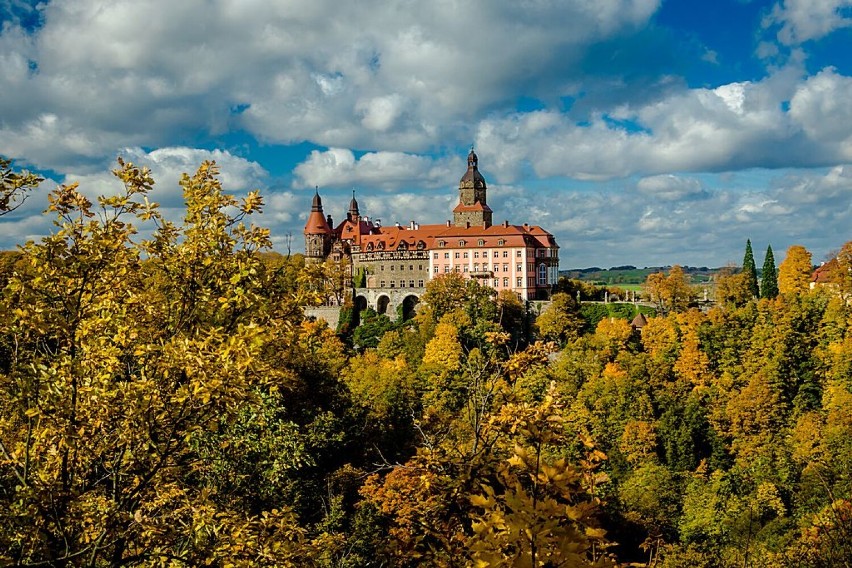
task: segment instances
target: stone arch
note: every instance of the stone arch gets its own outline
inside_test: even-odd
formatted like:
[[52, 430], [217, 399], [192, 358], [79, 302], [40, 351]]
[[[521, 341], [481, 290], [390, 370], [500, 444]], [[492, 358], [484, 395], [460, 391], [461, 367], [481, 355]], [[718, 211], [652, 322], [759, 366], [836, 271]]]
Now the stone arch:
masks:
[[416, 313], [416, 308], [419, 302], [419, 297], [415, 295], [407, 295], [403, 300], [401, 306], [402, 308], [401, 313], [401, 317], [403, 321], [410, 320]]
[[368, 301], [366, 297], [362, 295], [358, 295], [355, 299], [354, 305], [357, 312], [360, 312], [364, 310], [368, 307]]
[[379, 314], [385, 314], [387, 311], [389, 306], [390, 300], [389, 296], [385, 295], [381, 295], [377, 298], [376, 305], [376, 312]]

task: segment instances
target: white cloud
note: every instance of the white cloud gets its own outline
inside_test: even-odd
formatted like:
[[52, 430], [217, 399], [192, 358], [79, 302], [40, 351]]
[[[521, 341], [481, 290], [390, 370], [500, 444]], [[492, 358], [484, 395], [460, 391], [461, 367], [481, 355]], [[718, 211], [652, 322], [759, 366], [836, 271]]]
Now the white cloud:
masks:
[[[0, 34], [0, 116], [4, 116], [0, 152], [23, 157], [42, 167], [63, 168], [130, 144], [151, 147], [178, 144], [193, 132], [216, 133], [242, 127], [262, 140], [286, 143], [307, 140], [326, 146], [374, 148], [380, 150], [421, 150], [464, 134], [463, 121], [514, 100], [519, 83], [533, 96], [559, 94], [587, 46], [623, 31], [644, 25], [660, 4], [658, 0], [602, 0], [591, 5], [583, 1], [494, 4], [485, 0], [456, 3], [422, 1], [389, 6], [381, 0], [345, 4], [331, 0], [293, 0], [274, 4], [228, 0], [146, 1], [55, 0], [42, 6], [43, 25], [29, 33], [10, 23]], [[52, 129], [45, 129], [44, 117], [57, 117]]]
[[677, 201], [687, 199], [692, 199], [706, 197], [707, 193], [703, 188], [701, 183], [698, 179], [681, 177], [670, 174], [666, 174], [642, 178], [637, 183], [637, 189], [643, 194], [658, 199], [666, 201]]
[[771, 13], [764, 22], [765, 27], [776, 25], [780, 26], [777, 36], [780, 42], [786, 45], [796, 45], [811, 40], [819, 39], [841, 28], [852, 26], [852, 20], [849, 10], [852, 5], [852, 0], [784, 0], [774, 6]]
[[406, 186], [431, 187], [446, 185], [461, 166], [461, 160], [457, 158], [438, 160], [427, 157], [397, 152], [368, 152], [356, 160], [354, 153], [348, 149], [332, 148], [326, 151], [312, 151], [309, 157], [294, 169], [295, 178], [294, 187], [342, 187], [364, 185], [371, 187], [392, 189]]

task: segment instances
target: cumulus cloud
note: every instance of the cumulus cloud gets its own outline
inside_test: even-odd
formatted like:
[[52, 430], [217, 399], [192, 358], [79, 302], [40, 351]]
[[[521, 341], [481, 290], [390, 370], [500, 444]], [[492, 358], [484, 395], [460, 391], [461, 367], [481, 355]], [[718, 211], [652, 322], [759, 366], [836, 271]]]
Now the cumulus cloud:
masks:
[[357, 159], [351, 150], [339, 148], [332, 148], [326, 151], [312, 151], [308, 158], [294, 169], [295, 178], [294, 187], [332, 187], [365, 185], [370, 187], [390, 189], [415, 185], [419, 187], [436, 187], [445, 185], [461, 167], [461, 160], [457, 158], [445, 159], [433, 159], [429, 157], [395, 152], [369, 152]]
[[577, 65], [588, 45], [645, 24], [660, 4], [658, 0], [604, 0], [590, 4], [580, 0], [518, 4], [478, 0], [452, 5], [426, 1], [392, 7], [378, 0], [348, 4], [327, 0], [293, 0], [255, 7], [236, 0], [148, 1], [55, 0], [40, 6], [43, 25], [29, 31], [12, 21], [0, 33], [0, 113], [3, 117], [0, 152], [25, 158], [42, 167], [61, 168], [128, 145], [152, 147], [188, 142], [193, 133], [218, 133], [241, 127], [262, 140], [285, 143], [309, 140], [324, 146], [367, 147], [383, 150], [422, 150], [447, 137], [465, 136], [462, 120], [513, 101], [520, 80], [531, 97], [565, 90], [565, 75], [579, 72]]
[[765, 19], [764, 26], [780, 26], [777, 35], [778, 40], [785, 45], [796, 45], [811, 40], [819, 39], [839, 29], [852, 26], [852, 14], [850, 10], [852, 6], [852, 0], [784, 0], [774, 6], [772, 11]]
[[577, 123], [568, 113], [546, 110], [490, 118], [480, 122], [476, 138], [482, 156], [487, 158], [503, 181], [517, 179], [526, 163], [541, 177], [564, 176], [580, 179], [604, 179], [638, 174], [645, 175], [676, 171], [720, 171], [754, 167], [785, 167], [826, 165], [852, 159], [852, 103], [843, 94], [852, 87], [852, 80], [829, 68], [802, 80], [798, 68], [785, 68], [761, 81], [731, 83], [712, 89], [700, 88], [677, 91], [664, 98], [638, 106], [624, 105], [607, 114], [598, 114], [586, 123]]
[[670, 174], [665, 174], [642, 178], [637, 183], [637, 189], [642, 193], [650, 197], [666, 201], [677, 201], [687, 199], [694, 199], [707, 197], [708, 193], [704, 190], [700, 181], [693, 178], [686, 178], [677, 176]]

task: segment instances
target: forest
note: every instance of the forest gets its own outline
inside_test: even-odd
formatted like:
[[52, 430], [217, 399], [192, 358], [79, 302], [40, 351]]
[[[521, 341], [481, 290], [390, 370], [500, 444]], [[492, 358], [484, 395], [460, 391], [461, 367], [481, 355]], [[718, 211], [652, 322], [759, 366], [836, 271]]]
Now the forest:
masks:
[[[147, 170], [119, 160], [115, 194], [92, 201], [73, 183], [50, 192], [48, 214], [55, 218], [55, 232], [0, 259], [0, 565], [28, 566], [603, 567], [848, 567], [852, 556], [852, 269], [852, 242], [842, 246], [830, 284], [810, 289], [811, 255], [801, 247], [791, 247], [778, 270], [776, 295], [755, 293], [748, 271], [723, 273], [716, 307], [704, 312], [691, 308], [682, 270], [649, 282], [661, 309], [639, 331], [626, 318], [585, 318], [568, 280], [536, 319], [512, 294], [500, 294], [452, 274], [430, 282], [415, 318], [403, 323], [370, 312], [335, 329], [303, 317], [303, 307], [323, 301], [323, 267], [305, 267], [300, 257], [271, 254], [270, 233], [250, 220], [264, 205], [257, 192], [238, 199], [225, 193], [213, 162], [182, 178], [184, 220], [169, 222], [148, 197], [154, 182]], [[3, 164], [1, 211], [10, 209], [41, 180]]]

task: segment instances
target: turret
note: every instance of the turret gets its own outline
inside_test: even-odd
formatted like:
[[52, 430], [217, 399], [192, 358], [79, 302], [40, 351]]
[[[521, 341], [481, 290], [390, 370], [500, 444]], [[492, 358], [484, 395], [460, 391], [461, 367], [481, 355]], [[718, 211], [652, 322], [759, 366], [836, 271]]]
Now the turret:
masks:
[[313, 198], [311, 211], [309, 215], [304, 229], [305, 243], [305, 252], [306, 262], [322, 262], [328, 255], [331, 249], [332, 241], [332, 231], [323, 213], [322, 204], [317, 188]]
[[462, 176], [459, 186], [459, 203], [454, 210], [454, 225], [459, 226], [478, 226], [489, 227], [492, 223], [492, 211], [486, 202], [487, 186], [485, 180], [478, 169], [478, 158], [472, 146], [468, 158], [468, 167], [466, 173]]

